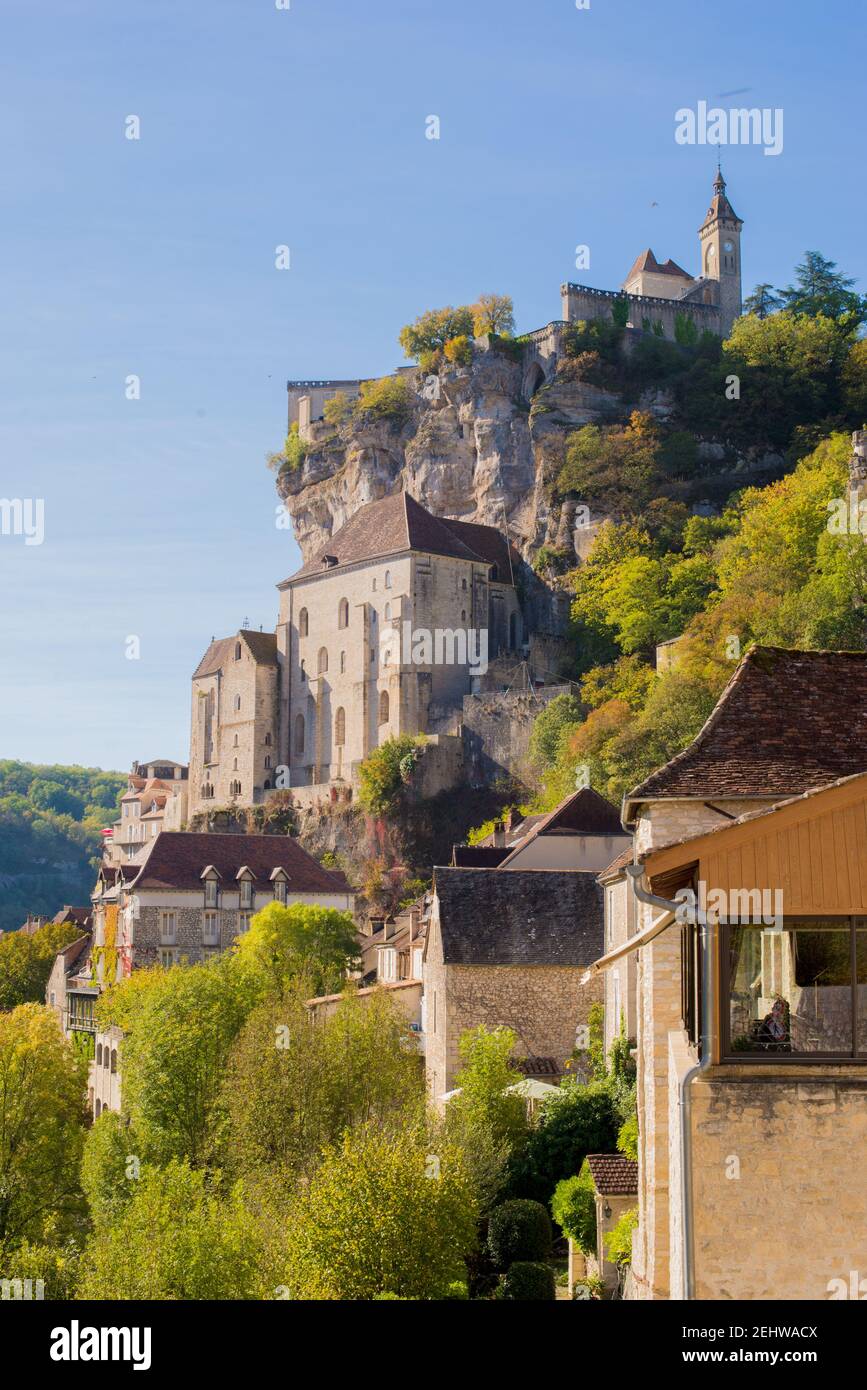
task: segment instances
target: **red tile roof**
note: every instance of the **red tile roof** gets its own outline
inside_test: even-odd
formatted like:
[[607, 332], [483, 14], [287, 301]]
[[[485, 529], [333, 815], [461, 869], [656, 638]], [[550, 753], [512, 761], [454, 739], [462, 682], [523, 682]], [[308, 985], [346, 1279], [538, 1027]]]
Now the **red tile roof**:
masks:
[[287, 875], [289, 893], [339, 894], [352, 891], [342, 876], [325, 869], [290, 836], [281, 835], [209, 834], [163, 830], [155, 839], [150, 854], [134, 881], [135, 889], [162, 888], [183, 889], [202, 888], [201, 874], [210, 864], [218, 871], [223, 887], [235, 885], [237, 872], [245, 865], [252, 871], [257, 886], [270, 885], [272, 870], [283, 867]]
[[619, 1196], [628, 1195], [638, 1195], [638, 1163], [620, 1154], [593, 1154], [586, 1157], [597, 1192], [601, 1195]]
[[[411, 551], [449, 556], [479, 563], [497, 564], [501, 571], [498, 575], [500, 582], [509, 582], [509, 555], [507, 544], [495, 528], [437, 518], [407, 493], [402, 491], [361, 507], [287, 582], [309, 577], [352, 564]], [[337, 562], [328, 565], [327, 558]]]
[[692, 743], [625, 796], [625, 817], [632, 818], [640, 802], [664, 799], [786, 798], [867, 769], [867, 652], [803, 651], [756, 646], [745, 655], [706, 722]]
[[628, 283], [633, 276], [641, 272], [670, 275], [690, 280], [694, 278], [669, 258], [665, 263], [659, 263], [651, 249], [648, 248], [637, 257], [625, 278], [624, 284]]

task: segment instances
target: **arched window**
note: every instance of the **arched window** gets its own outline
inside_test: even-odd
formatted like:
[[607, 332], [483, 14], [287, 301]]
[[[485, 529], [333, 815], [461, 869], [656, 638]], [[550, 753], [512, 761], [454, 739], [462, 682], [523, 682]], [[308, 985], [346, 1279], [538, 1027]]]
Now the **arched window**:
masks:
[[237, 713], [241, 708], [241, 698], [240, 694], [236, 694], [234, 698], [234, 709]]
[[298, 625], [299, 629], [299, 636], [303, 638], [308, 636], [309, 624], [307, 608], [302, 608], [299, 613]]
[[103, 1051], [102, 1044], [98, 1044], [96, 1048], [96, 1063], [97, 1067], [102, 1067], [102, 1053]]
[[117, 1074], [117, 1050], [112, 1048], [110, 1060], [110, 1074]]
[[386, 589], [390, 589], [392, 586], [392, 580], [390, 571], [387, 570], [385, 573], [384, 585]]
[[466, 611], [462, 609], [461, 616], [461, 620], [462, 622], [466, 622]]
[[237, 733], [235, 733], [233, 741], [233, 747], [239, 747], [239, 737]]
[[100, 1117], [102, 1110], [102, 1103], [98, 1098], [95, 1103], [95, 1117], [98, 1118]]
[[294, 748], [296, 756], [303, 756], [305, 749], [305, 721], [303, 713], [296, 714], [295, 725]]
[[349, 624], [349, 604], [347, 598], [340, 599], [338, 607], [338, 626], [341, 630], [347, 628]]
[[235, 645], [235, 659], [236, 661], [241, 659], [241, 644], [239, 640]]
[[380, 694], [379, 699], [379, 705], [378, 722], [380, 726], [389, 722], [389, 695], [387, 691], [383, 690]]
[[270, 732], [266, 732], [264, 739], [265, 746], [272, 746], [272, 736]]
[[463, 577], [461, 583], [462, 592], [467, 590], [467, 581], [465, 577]]
[[236, 771], [238, 770], [238, 759], [236, 758], [234, 759], [233, 760], [233, 770]]
[[346, 652], [341, 650], [340, 657], [340, 673], [345, 675], [346, 667]]
[[339, 707], [336, 712], [335, 719], [335, 746], [342, 747], [345, 743], [345, 711], [343, 707]]
[[306, 660], [302, 659], [300, 665], [300, 678], [302, 682], [306, 681], [306, 672], [305, 661]]
[[241, 782], [238, 780], [233, 780], [230, 784], [230, 796], [241, 796]]
[[385, 620], [390, 620], [392, 617], [392, 608], [390, 602], [387, 602], [385, 606], [384, 614]]
[[270, 755], [266, 755], [264, 759], [264, 767], [266, 770], [271, 768], [271, 759]]
[[328, 671], [328, 652], [326, 647], [321, 647], [318, 653], [318, 660], [317, 665], [319, 675]]

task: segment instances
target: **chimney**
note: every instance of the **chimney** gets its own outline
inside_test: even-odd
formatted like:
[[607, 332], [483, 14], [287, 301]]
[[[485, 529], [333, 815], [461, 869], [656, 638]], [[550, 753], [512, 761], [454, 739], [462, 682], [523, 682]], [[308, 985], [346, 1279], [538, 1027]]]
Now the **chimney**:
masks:
[[493, 846], [499, 848], [505, 847], [506, 836], [505, 833], [505, 826], [503, 821], [495, 821], [493, 831]]

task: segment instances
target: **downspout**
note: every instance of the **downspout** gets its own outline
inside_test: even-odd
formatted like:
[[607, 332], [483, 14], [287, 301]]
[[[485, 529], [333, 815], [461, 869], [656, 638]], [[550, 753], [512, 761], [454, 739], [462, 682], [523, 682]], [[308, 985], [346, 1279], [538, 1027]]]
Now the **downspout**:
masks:
[[675, 914], [676, 920], [701, 927], [702, 1014], [700, 1036], [700, 1060], [683, 1075], [679, 1087], [679, 1102], [681, 1141], [681, 1175], [684, 1299], [695, 1300], [695, 1251], [693, 1211], [691, 1108], [691, 1081], [710, 1066], [712, 1057], [712, 997], [713, 973], [711, 928], [704, 910], [697, 906], [691, 909], [684, 902], [670, 901], [654, 894], [643, 886], [643, 865], [626, 865], [626, 872], [632, 884], [634, 895], [639, 902]]

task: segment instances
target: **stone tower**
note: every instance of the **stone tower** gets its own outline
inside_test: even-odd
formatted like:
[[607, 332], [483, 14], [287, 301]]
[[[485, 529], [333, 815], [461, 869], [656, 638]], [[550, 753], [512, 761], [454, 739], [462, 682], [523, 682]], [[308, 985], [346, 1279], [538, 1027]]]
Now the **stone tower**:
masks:
[[736, 318], [740, 316], [742, 309], [741, 254], [740, 234], [743, 224], [734, 211], [726, 194], [726, 183], [718, 167], [711, 203], [699, 232], [701, 255], [701, 275], [706, 280], [716, 281], [718, 286], [717, 302], [721, 311], [721, 327], [723, 335], [727, 336]]

